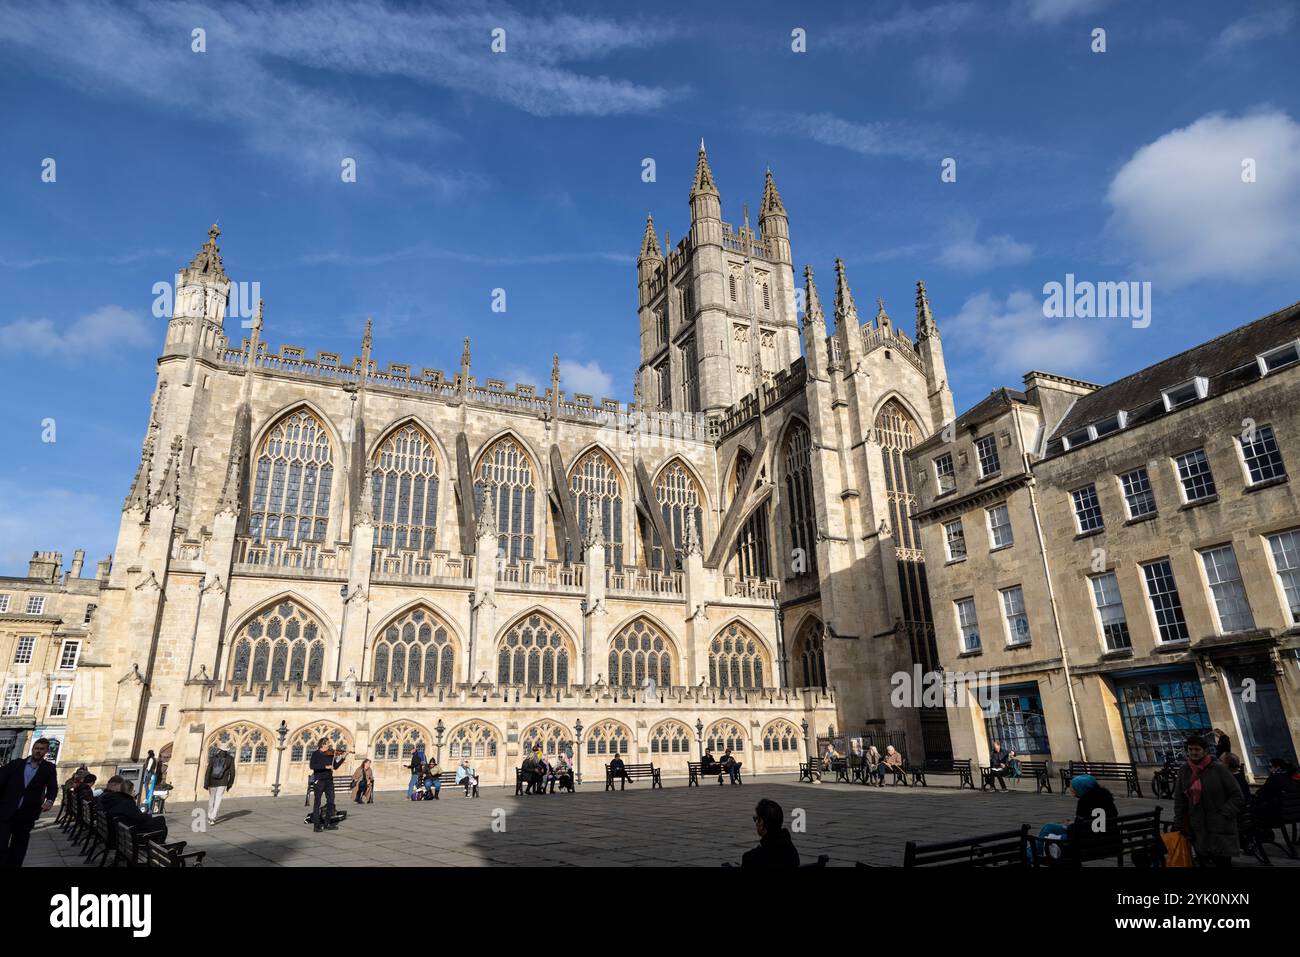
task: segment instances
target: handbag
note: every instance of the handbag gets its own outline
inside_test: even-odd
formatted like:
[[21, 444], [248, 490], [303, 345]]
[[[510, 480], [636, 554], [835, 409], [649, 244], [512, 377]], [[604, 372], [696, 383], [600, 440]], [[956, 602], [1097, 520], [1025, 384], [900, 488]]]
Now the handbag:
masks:
[[1191, 842], [1182, 831], [1171, 831], [1161, 835], [1166, 851], [1166, 867], [1193, 867]]

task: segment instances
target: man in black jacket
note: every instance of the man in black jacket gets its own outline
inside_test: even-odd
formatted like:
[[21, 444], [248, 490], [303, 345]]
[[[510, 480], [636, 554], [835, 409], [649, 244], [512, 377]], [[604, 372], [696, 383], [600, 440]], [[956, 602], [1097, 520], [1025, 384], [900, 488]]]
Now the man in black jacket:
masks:
[[742, 857], [741, 867], [772, 868], [798, 868], [800, 861], [798, 852], [793, 843], [789, 832], [783, 825], [783, 810], [779, 804], [768, 799], [758, 801], [753, 818], [760, 841], [759, 846], [745, 853]]
[[106, 817], [110, 826], [110, 832], [115, 835], [115, 828], [118, 821], [123, 820], [136, 831], [160, 843], [166, 843], [167, 831], [167, 823], [164, 817], [151, 815], [140, 809], [135, 798], [126, 792], [126, 779], [119, 775], [110, 777], [98, 799], [99, 807]]
[[[346, 747], [334, 752], [329, 738], [321, 738], [318, 749], [310, 755], [310, 766], [314, 782], [314, 802], [311, 820], [315, 832], [326, 830], [337, 830], [337, 825], [334, 821], [336, 813], [333, 771], [341, 765], [347, 756]], [[323, 823], [320, 812], [323, 795], [326, 802], [325, 819]]]
[[208, 825], [216, 823], [222, 801], [227, 790], [233, 787], [235, 776], [235, 760], [232, 743], [230, 750], [216, 748], [210, 757], [204, 783], [209, 792]]
[[51, 809], [58, 790], [56, 769], [54, 763], [46, 761], [50, 742], [45, 738], [39, 738], [34, 743], [29, 757], [15, 759], [0, 767], [0, 864], [6, 867], [20, 867], [25, 857], [31, 831], [40, 814]]

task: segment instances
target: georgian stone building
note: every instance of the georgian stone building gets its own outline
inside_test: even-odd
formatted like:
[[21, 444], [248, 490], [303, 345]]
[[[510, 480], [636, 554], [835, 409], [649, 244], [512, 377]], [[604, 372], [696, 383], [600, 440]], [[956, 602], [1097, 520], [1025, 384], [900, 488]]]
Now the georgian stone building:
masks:
[[734, 749], [751, 772], [794, 769], [812, 738], [831, 729], [908, 739], [914, 752], [947, 747], [942, 715], [888, 708], [888, 674], [935, 655], [903, 454], [953, 412], [938, 331], [920, 285], [915, 339], [896, 327], [881, 304], [875, 319], [861, 322], [842, 265], [837, 262], [832, 331], [808, 269], [801, 332], [786, 210], [769, 172], [755, 229], [722, 221], [720, 196], [702, 144], [690, 197], [690, 231], [674, 247], [647, 222], [637, 267], [642, 360], [631, 405], [561, 391], [557, 362], [548, 390], [473, 375], [468, 338], [456, 372], [375, 362], [369, 323], [356, 358], [265, 345], [273, 320], [259, 305], [249, 329], [231, 329], [224, 317], [231, 292], [214, 229], [181, 278], [162, 353], [139, 468], [125, 503], [116, 555], [94, 631], [96, 656], [111, 663], [114, 684], [98, 715], [77, 721], [65, 755], [105, 768], [159, 751], [181, 798], [194, 793], [211, 746], [236, 744], [241, 794], [303, 788], [306, 754], [321, 735], [373, 759], [381, 786], [400, 786], [411, 745], [422, 740], [449, 765], [468, 755], [488, 783], [509, 781], [527, 745], [574, 749], [586, 778], [598, 776], [614, 751], [681, 776], [700, 745]]
[[997, 681], [998, 714], [987, 715], [968, 686], [949, 709], [954, 752], [986, 760], [990, 739], [1037, 758], [1156, 762], [1191, 733], [1222, 728], [1254, 775], [1266, 773], [1269, 757], [1295, 758], [1300, 730], [1300, 501], [1289, 479], [1300, 451], [1300, 308], [1298, 303], [1105, 386], [1034, 371], [1024, 377], [1024, 390], [999, 389], [911, 452], [940, 651], [949, 671], [977, 673], [983, 687]]

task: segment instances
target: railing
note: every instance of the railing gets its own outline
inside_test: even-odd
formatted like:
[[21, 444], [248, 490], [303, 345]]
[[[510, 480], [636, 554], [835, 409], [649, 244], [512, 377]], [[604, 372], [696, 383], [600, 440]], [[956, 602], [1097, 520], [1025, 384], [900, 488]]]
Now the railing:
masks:
[[609, 592], [626, 594], [679, 596], [683, 594], [683, 573], [679, 571], [662, 572], [658, 570], [626, 568], [620, 570], [610, 567], [606, 567], [606, 587]]
[[328, 549], [315, 542], [304, 542], [293, 546], [288, 539], [268, 538], [259, 541], [248, 538], [237, 538], [234, 561], [236, 565], [247, 566], [241, 570], [258, 569], [279, 569], [326, 574], [347, 574], [351, 547], [341, 544], [335, 549]]
[[781, 401], [793, 393], [803, 390], [806, 380], [806, 366], [804, 360], [801, 356], [789, 369], [778, 373], [773, 384], [765, 389], [765, 402], [769, 406]]
[[737, 578], [727, 575], [724, 579], [724, 595], [728, 597], [735, 597], [753, 600], [770, 601], [779, 593], [779, 582], [769, 579]]
[[862, 341], [865, 356], [878, 348], [889, 348], [897, 351], [918, 369], [923, 371], [923, 363], [910, 337], [904, 331], [895, 329], [892, 333], [886, 333], [880, 330], [873, 330], [864, 324], [862, 328]]
[[558, 562], [521, 562], [510, 564], [497, 564], [495, 580], [503, 585], [527, 589], [537, 589], [552, 590], [559, 589], [580, 590], [584, 588], [585, 565], [564, 565]]
[[414, 550], [387, 551], [380, 546], [372, 550], [371, 563], [371, 573], [374, 580], [405, 581], [444, 579], [459, 582], [473, 578], [474, 556], [456, 554], [444, 551], [424, 553]]
[[748, 422], [756, 413], [756, 402], [752, 393], [747, 393], [742, 399], [725, 412], [717, 422], [717, 429], [719, 437], [725, 437]]

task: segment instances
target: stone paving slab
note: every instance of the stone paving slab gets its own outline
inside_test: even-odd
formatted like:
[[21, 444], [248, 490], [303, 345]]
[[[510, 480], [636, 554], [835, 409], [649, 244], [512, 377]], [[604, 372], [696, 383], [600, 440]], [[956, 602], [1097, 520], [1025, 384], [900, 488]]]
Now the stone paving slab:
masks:
[[[829, 854], [832, 865], [850, 866], [855, 862], [900, 866], [907, 840], [942, 841], [1031, 825], [1031, 834], [1044, 823], [1072, 817], [1075, 801], [1058, 794], [1035, 794], [1031, 787], [991, 793], [940, 787], [919, 788], [797, 783], [793, 776], [752, 777], [741, 786], [687, 788], [667, 781], [663, 790], [633, 787], [621, 792], [604, 792], [599, 785], [582, 787], [576, 795], [515, 796], [512, 788], [484, 788], [479, 799], [465, 799], [454, 792], [438, 801], [409, 802], [402, 791], [381, 792], [371, 806], [340, 802], [350, 813], [339, 831], [316, 834], [302, 821], [306, 812], [299, 797], [226, 798], [221, 819], [204, 833], [188, 829], [194, 804], [168, 804], [169, 840], [186, 840], [191, 850], [206, 849], [208, 866], [716, 866], [724, 861], [735, 862], [756, 843], [751, 811], [760, 797], [775, 799], [785, 809], [788, 825], [797, 813], [805, 825], [793, 838], [805, 862]], [[85, 866], [81, 857], [49, 817], [34, 831], [26, 864], [30, 866]], [[1160, 806], [1171, 815], [1172, 801], [1116, 798], [1121, 815]], [[1278, 850], [1268, 849], [1274, 866], [1300, 866]], [[1233, 864], [1255, 867], [1254, 859], [1241, 856]]]

